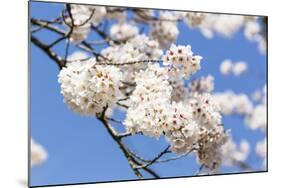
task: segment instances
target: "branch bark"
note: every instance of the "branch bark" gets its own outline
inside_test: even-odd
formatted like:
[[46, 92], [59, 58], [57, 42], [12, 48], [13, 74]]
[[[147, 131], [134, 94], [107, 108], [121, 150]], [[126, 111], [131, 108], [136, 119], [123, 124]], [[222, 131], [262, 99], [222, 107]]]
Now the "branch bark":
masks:
[[47, 54], [50, 59], [54, 60], [54, 61], [59, 68], [60, 69], [62, 69], [63, 65], [62, 62], [63, 64], [63, 59], [49, 48], [49, 46], [45, 44], [35, 37], [33, 36], [31, 36], [31, 42], [40, 49]]

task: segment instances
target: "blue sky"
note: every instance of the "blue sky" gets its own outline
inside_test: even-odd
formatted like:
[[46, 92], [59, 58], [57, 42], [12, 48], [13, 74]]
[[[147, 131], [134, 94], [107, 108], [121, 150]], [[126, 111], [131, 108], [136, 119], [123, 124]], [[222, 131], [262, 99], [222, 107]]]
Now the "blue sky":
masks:
[[[48, 160], [40, 166], [33, 167], [31, 171], [31, 185], [63, 184], [89, 182], [93, 182], [136, 179], [126, 160], [114, 141], [113, 141], [99, 121], [92, 117], [81, 116], [71, 111], [63, 101], [63, 97], [60, 93], [60, 87], [57, 81], [59, 70], [55, 63], [51, 60], [39, 49], [31, 44], [30, 58], [31, 90], [31, 133], [33, 138], [47, 149], [49, 156]], [[190, 30], [182, 21], [179, 25], [180, 34], [176, 43], [183, 45], [191, 44], [193, 52], [204, 57], [201, 65], [201, 69], [192, 79], [198, 78], [201, 76], [210, 74], [215, 77], [215, 91], [224, 91], [230, 89], [238, 93], [243, 93], [250, 94], [257, 89], [261, 89], [264, 85], [266, 81], [266, 56], [261, 54], [258, 49], [256, 44], [248, 42], [245, 38], [241, 30], [231, 38], [227, 39], [217, 36], [210, 40], [205, 38], [198, 30]], [[254, 132], [248, 129], [241, 118], [236, 116], [222, 118], [226, 128], [231, 128], [233, 137], [235, 141], [246, 139], [250, 142], [252, 147], [251, 153], [247, 161], [251, 166], [258, 170], [263, 160], [255, 155], [255, 143], [264, 137], [264, 133], [257, 131]], [[163, 164], [156, 164], [151, 167], [162, 177], [188, 176], [196, 173], [199, 167], [195, 162], [195, 158], [192, 154], [191, 156], [175, 161]], [[151, 158], [168, 145], [164, 138], [157, 140], [141, 136], [136, 137], [126, 139], [126, 143], [130, 148], [148, 158]], [[32, 2], [30, 10], [31, 17], [49, 20], [53, 19], [59, 16], [63, 8], [63, 4], [55, 4]], [[222, 76], [219, 70], [219, 66], [222, 60], [229, 58], [235, 61], [243, 60], [247, 62], [249, 68], [246, 74], [239, 77], [231, 76]], [[46, 43], [51, 42], [59, 36], [47, 31], [37, 32], [36, 36]], [[62, 41], [54, 50], [63, 56], [65, 50], [66, 42]], [[222, 167], [220, 172], [239, 172], [238, 168]], [[124, 118], [124, 113], [116, 111], [114, 115], [118, 120]], [[99, 38], [94, 33], [88, 37], [94, 40]], [[71, 46], [69, 51], [73, 52], [74, 48]], [[101, 46], [96, 49], [101, 50]]]

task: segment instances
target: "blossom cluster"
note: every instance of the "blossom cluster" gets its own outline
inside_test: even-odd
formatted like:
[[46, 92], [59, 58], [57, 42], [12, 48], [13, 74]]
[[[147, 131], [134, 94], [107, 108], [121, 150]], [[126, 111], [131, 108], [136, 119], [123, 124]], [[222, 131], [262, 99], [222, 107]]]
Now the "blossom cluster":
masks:
[[219, 112], [219, 107], [209, 93], [195, 93], [183, 101], [176, 101], [172, 100], [172, 92], [173, 88], [169, 79], [168, 68], [159, 66], [159, 64], [149, 64], [147, 69], [138, 73], [135, 79], [137, 85], [130, 98], [130, 105], [124, 123], [128, 132], [135, 133], [141, 132], [145, 135], [152, 137], [158, 138], [161, 136], [165, 136], [171, 145], [171, 150], [176, 153], [181, 154], [189, 152], [196, 149], [198, 160], [198, 162], [208, 168], [213, 169], [218, 168], [222, 160], [221, 149], [222, 145], [226, 142], [228, 136], [221, 123], [221, 116]]
[[232, 60], [226, 59], [221, 63], [220, 68], [220, 72], [224, 75], [228, 75], [232, 73], [233, 74], [236, 76], [240, 76], [242, 74], [246, 71], [248, 67], [246, 62], [242, 61], [234, 62], [230, 61]]
[[248, 141], [246, 140], [244, 140], [240, 141], [239, 145], [236, 144], [232, 138], [229, 138], [227, 142], [222, 146], [222, 151], [223, 161], [224, 165], [231, 166], [235, 165], [238, 162], [243, 162], [248, 158], [250, 151], [250, 145]]
[[106, 66], [97, 64], [95, 59], [91, 59], [84, 61], [76, 61], [68, 63], [67, 66], [60, 71], [58, 80], [61, 85], [61, 92], [63, 95], [65, 101], [72, 110], [81, 114], [88, 115], [95, 115], [98, 113], [102, 112], [105, 107], [110, 107], [114, 105], [120, 95], [119, 84], [122, 79], [122, 75], [119, 69], [113, 66]]
[[106, 8], [102, 6], [94, 6], [80, 5], [72, 4], [71, 7], [71, 17], [69, 17], [66, 21], [68, 25], [72, 28], [71, 33], [70, 40], [75, 43], [79, 43], [85, 39], [87, 39], [86, 38], [90, 31], [91, 24], [95, 25], [95, 26], [99, 24], [102, 21], [106, 14]]
[[227, 91], [225, 92], [219, 93], [214, 93], [214, 97], [219, 104], [221, 109], [221, 112], [226, 115], [234, 114], [247, 115], [251, 114], [252, 113], [254, 108], [252, 103], [248, 96], [245, 94], [235, 94], [235, 93], [231, 91]]
[[168, 11], [162, 11], [161, 13], [160, 11], [159, 21], [156, 21], [152, 22], [151, 27], [150, 35], [157, 40], [162, 48], [164, 48], [168, 47], [173, 43], [176, 41], [178, 34], [179, 36], [179, 31], [177, 25], [177, 21], [173, 20], [175, 19], [175, 17], [172, 12]]
[[266, 41], [264, 37], [262, 36], [262, 32], [263, 32], [261, 27], [257, 20], [252, 20], [248, 22], [247, 22], [245, 26], [244, 34], [246, 38], [250, 41], [258, 43], [259, 50], [263, 53], [267, 52], [266, 51]]
[[119, 7], [113, 7], [107, 6], [106, 9], [107, 15], [106, 13], [106, 18], [110, 20], [116, 20], [121, 23], [124, 23], [126, 20], [127, 14], [125, 10], [125, 8]]
[[132, 81], [134, 77], [134, 73], [140, 70], [142, 70], [146, 68], [148, 66], [144, 63], [136, 63], [136, 61], [149, 60], [156, 60], [160, 58], [163, 52], [159, 47], [159, 43], [156, 41], [151, 39], [147, 36], [143, 34], [141, 35], [136, 35], [135, 37], [131, 38], [124, 44], [116, 45], [108, 47], [102, 50], [101, 53], [107, 60], [115, 64], [120, 64], [129, 63], [128, 65], [120, 67], [124, 75], [124, 81]]
[[263, 28], [262, 28], [259, 20], [254, 16], [230, 15], [225, 15], [205, 13], [193, 12], [185, 12], [187, 13], [182, 12], [182, 16], [181, 17], [185, 22], [191, 29], [198, 28], [201, 32], [206, 38], [213, 38], [216, 33], [224, 37], [228, 38], [241, 29], [244, 29], [244, 34], [247, 40], [257, 43], [259, 49], [262, 53], [266, 53], [266, 40], [263, 34]]
[[154, 18], [155, 16], [155, 11], [152, 9], [144, 9], [140, 8], [136, 10], [135, 13], [135, 19], [139, 22], [149, 23], [151, 22], [151, 18]]
[[110, 34], [112, 38], [112, 39], [121, 41], [128, 40], [128, 39], [133, 37], [137, 35], [139, 31], [138, 32], [138, 27], [131, 24], [125, 23], [118, 23], [111, 26]]
[[[230, 91], [219, 93], [214, 93], [214, 97], [219, 104], [221, 108], [223, 114], [226, 115], [239, 114], [243, 118], [245, 123], [247, 127], [254, 131], [259, 130], [266, 133], [267, 129], [267, 96], [266, 87], [265, 85], [263, 91], [257, 90], [254, 92], [253, 103], [250, 99], [246, 94], [235, 94], [234, 92]], [[247, 158], [249, 151], [248, 144], [241, 142], [240, 149], [235, 145], [234, 141], [230, 140], [230, 143], [226, 143], [222, 148], [225, 156], [224, 162], [228, 165], [235, 165], [235, 162], [243, 162]], [[256, 143], [256, 151], [257, 155], [263, 158], [263, 169], [266, 165], [266, 160], [267, 160], [266, 156], [267, 150], [266, 137]], [[239, 149], [240, 151], [234, 151], [234, 149]]]
[[266, 156], [267, 158], [267, 140], [265, 137], [263, 140], [259, 141], [256, 145], [256, 152], [258, 155], [259, 156], [263, 158], [264, 159], [263, 162], [263, 166], [266, 167], [266, 163], [267, 159]]
[[201, 68], [200, 64], [202, 57], [197, 55], [193, 55], [193, 53], [190, 45], [185, 46], [172, 44], [170, 48], [163, 57], [162, 59], [163, 61], [163, 65], [168, 66], [170, 74], [175, 75], [180, 75], [182, 74], [187, 78], [191, 77], [189, 76], [195, 73]]
[[215, 33], [217, 33], [221, 35], [226, 37], [230, 37], [231, 36], [246, 24], [250, 21], [254, 19], [254, 17], [245, 16], [239, 15], [223, 15], [217, 14], [203, 13], [191, 12], [187, 12], [184, 18], [184, 20], [187, 24], [188, 26], [192, 28], [196, 28], [200, 29], [200, 30], [205, 37], [209, 38], [213, 38]]
[[[247, 39], [258, 42], [262, 45], [263, 38], [260, 34], [261, 29], [255, 18], [251, 17], [234, 15], [220, 15], [194, 12], [168, 11], [161, 11], [157, 12], [144, 9], [133, 10], [134, 14], [131, 21], [124, 8], [80, 5], [71, 5], [71, 16], [66, 18], [65, 22], [70, 28], [70, 40], [74, 43], [79, 43], [86, 39], [92, 27], [99, 29], [102, 19], [115, 19], [109, 30], [109, 36], [104, 36], [106, 47], [102, 49], [98, 59], [90, 58], [80, 59], [83, 55], [73, 56], [60, 72], [58, 80], [61, 85], [61, 90], [64, 100], [73, 111], [85, 115], [96, 116], [106, 108], [112, 111], [114, 107], [120, 105], [119, 101], [126, 103], [126, 117], [123, 123], [127, 131], [133, 134], [140, 132], [144, 135], [156, 138], [165, 137], [170, 145], [170, 150], [178, 154], [183, 154], [194, 151], [197, 157], [198, 163], [209, 169], [216, 170], [222, 162], [232, 165], [237, 161], [245, 161], [249, 153], [249, 145], [247, 141], [242, 141], [239, 146], [231, 139], [230, 134], [224, 129], [221, 113], [224, 115], [237, 114], [245, 116], [245, 122], [251, 129], [266, 129], [266, 104], [254, 106], [247, 95], [230, 92], [210, 94], [214, 88], [214, 78], [210, 75], [191, 81], [187, 84], [186, 80], [201, 69], [201, 63], [202, 57], [193, 53], [191, 46], [175, 45], [179, 33], [178, 23], [181, 19], [191, 28], [197, 28], [208, 38], [212, 38], [216, 33], [226, 37], [230, 37], [241, 28], [245, 27], [244, 33]], [[230, 60], [225, 60], [220, 67], [221, 74], [233, 74], [238, 77], [248, 69], [246, 62], [240, 61], [235, 63]], [[137, 25], [138, 21], [149, 25], [147, 36]], [[259, 143], [257, 147], [257, 152], [262, 153], [263, 144]], [[107, 31], [105, 23], [104, 31], [99, 31], [100, 35]]]
[[260, 96], [255, 99], [260, 99], [255, 101], [259, 103], [254, 107], [254, 108], [251, 114], [248, 117], [247, 116], [245, 121], [246, 123], [251, 129], [256, 130], [258, 129], [263, 131], [266, 132], [267, 124], [267, 89], [266, 85], [265, 85], [262, 90], [263, 91], [258, 90], [255, 92], [260, 91]]
[[207, 15], [205, 13], [193, 12], [187, 12], [186, 14], [185, 12], [184, 19], [184, 20], [189, 27], [193, 28], [199, 26], [204, 20]]
[[169, 103], [172, 88], [169, 84], [166, 70], [158, 64], [149, 64], [146, 70], [141, 71], [137, 74], [135, 79], [136, 87], [134, 91], [130, 97], [130, 103], [131, 105], [127, 112], [127, 117], [124, 123], [128, 131], [134, 133], [138, 132], [142, 132], [147, 135], [154, 137], [158, 137], [163, 134], [167, 118], [167, 114], [169, 114], [166, 107]]
[[204, 76], [196, 80], [192, 81], [189, 85], [189, 91], [192, 93], [197, 93], [195, 92], [202, 93], [209, 93], [213, 91], [214, 87], [214, 77], [211, 75], [206, 75], [208, 76]]

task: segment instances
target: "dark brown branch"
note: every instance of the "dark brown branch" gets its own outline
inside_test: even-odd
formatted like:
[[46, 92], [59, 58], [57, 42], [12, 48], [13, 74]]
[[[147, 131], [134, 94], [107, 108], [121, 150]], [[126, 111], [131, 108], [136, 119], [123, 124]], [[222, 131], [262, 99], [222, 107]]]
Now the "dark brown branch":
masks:
[[66, 18], [64, 14], [64, 10], [62, 13], [62, 17], [65, 24], [71, 28], [78, 27], [82, 27], [86, 24], [90, 22], [91, 18], [92, 19], [95, 12], [95, 9], [92, 10], [90, 16], [80, 24], [78, 24], [78, 25], [73, 22], [76, 20], [74, 20], [71, 10], [71, 5], [69, 4], [67, 4], [66, 7], [67, 12], [71, 21], [70, 24], [66, 21]]
[[138, 135], [138, 134], [142, 135], [144, 133], [140, 132], [137, 132], [133, 134], [129, 132], [124, 132], [126, 133], [119, 133], [118, 136], [121, 140], [122, 139], [126, 137], [128, 137], [134, 135]]
[[[69, 15], [71, 22], [70, 28], [71, 26], [71, 28], [75, 26], [74, 23], [74, 21], [71, 10], [71, 5], [70, 4], [66, 4], [66, 8]], [[68, 24], [65, 20], [64, 18], [65, 24]]]
[[156, 163], [163, 163], [175, 160], [182, 158], [188, 155], [193, 151], [195, 150], [193, 149], [191, 149], [191, 150], [183, 154], [177, 156], [162, 160], [158, 160], [154, 162]]
[[[48, 30], [53, 31], [58, 34], [63, 36], [56, 41], [52, 43], [54, 44], [50, 44], [51, 46], [52, 47], [59, 42], [64, 39], [68, 38], [71, 34], [72, 31], [71, 30], [68, 32], [63, 31], [56, 27], [48, 24], [42, 21], [37, 20], [32, 18], [31, 21], [32, 24], [41, 26]], [[92, 53], [95, 56], [103, 59], [107, 59], [100, 54], [95, 51], [90, 44], [89, 44], [85, 41], [84, 40], [81, 44], [77, 44], [76, 46], [81, 49], [88, 52]]]
[[124, 123], [120, 120], [117, 120], [113, 118], [107, 117], [105, 117], [105, 119], [119, 124], [123, 124]]
[[149, 166], [153, 164], [160, 158], [165, 154], [171, 152], [169, 150], [170, 146], [168, 146], [161, 152], [153, 159], [148, 163], [143, 165], [144, 166], [140, 166], [137, 168], [144, 168]]
[[33, 36], [31, 36], [31, 42], [39, 48], [48, 55], [49, 58], [55, 61], [56, 64], [58, 65], [59, 69], [62, 69], [63, 65], [62, 66], [63, 59], [49, 48], [49, 46], [45, 44], [35, 37]]
[[[159, 63], [163, 61], [161, 60], [140, 60], [136, 61], [124, 62], [118, 63], [102, 62], [98, 64], [105, 65], [109, 65], [120, 66], [131, 65], [145, 63]], [[107, 60], [110, 61], [112, 60]]]
[[66, 65], [69, 52], [70, 42], [70, 40], [67, 40], [67, 45], [65, 51], [64, 65]]
[[120, 139], [115, 131], [107, 121], [105, 118], [105, 113], [107, 108], [105, 108], [103, 112], [101, 114], [97, 115], [98, 120], [100, 120], [103, 124], [112, 138], [116, 142], [126, 158], [127, 158], [128, 161], [130, 166], [138, 178], [143, 179], [143, 175], [140, 172], [138, 168], [138, 166], [143, 166], [141, 169], [145, 171], [151, 175], [155, 178], [160, 178], [160, 176], [151, 169], [146, 166], [144, 166], [134, 158], [132, 154], [129, 150], [129, 149], [125, 147], [125, 146]]
[[49, 24], [50, 23], [40, 20], [36, 20], [38, 19], [31, 18], [31, 23], [32, 25], [36, 25], [41, 27], [45, 29], [47, 29], [56, 33], [60, 35], [65, 35], [65, 32], [57, 27]]
[[50, 44], [49, 43], [49, 48], [51, 48], [60, 42], [68, 38], [68, 35], [64, 36], [63, 36], [59, 38]]
[[124, 104], [119, 103], [121, 102], [116, 102], [117, 105], [126, 109], [127, 109], [129, 108], [130, 107]]
[[[44, 30], [44, 26], [55, 24], [60, 24], [61, 22], [61, 17], [59, 17], [51, 21], [45, 20], [41, 20], [40, 18], [38, 25], [35, 21], [35, 23], [31, 23], [38, 26], [39, 27], [31, 31], [32, 35], [33, 34], [42, 30], [43, 28]], [[36, 19], [31, 19], [31, 21], [33, 21]]]
[[113, 139], [118, 145], [121, 150], [127, 159], [129, 163], [130, 166], [138, 178], [143, 179], [143, 177], [141, 173], [139, 171], [135, 166], [132, 156], [130, 154], [122, 143], [121, 141], [116, 135], [115, 131], [113, 129], [105, 119], [104, 117], [106, 109], [100, 114], [102, 115], [98, 116], [98, 120], [100, 120], [103, 124], [107, 130], [110, 135]]

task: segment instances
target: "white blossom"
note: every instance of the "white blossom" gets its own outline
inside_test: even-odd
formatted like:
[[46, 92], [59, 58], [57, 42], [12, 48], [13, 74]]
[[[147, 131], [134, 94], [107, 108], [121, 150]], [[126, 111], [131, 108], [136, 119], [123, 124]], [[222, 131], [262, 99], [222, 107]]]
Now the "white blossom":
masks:
[[195, 12], [188, 12], [185, 17], [184, 20], [188, 26], [192, 28], [198, 26], [202, 23], [206, 16], [206, 14], [205, 13]]
[[245, 25], [244, 34], [247, 39], [251, 41], [252, 41], [256, 40], [257, 35], [261, 32], [261, 29], [259, 24], [255, 21], [250, 21], [252, 22], [247, 22]]
[[185, 86], [184, 79], [183, 80], [182, 76], [170, 76], [169, 78], [169, 82], [172, 87], [171, 100], [176, 102], [183, 101], [184, 101], [188, 94], [188, 90]]
[[125, 23], [118, 23], [111, 26], [110, 33], [111, 37], [115, 40], [126, 40], [133, 37], [137, 35], [139, 31], [138, 32], [138, 27], [131, 24]]
[[[214, 14], [206, 13], [192, 12], [188, 12], [184, 18], [184, 20], [189, 27], [192, 28], [198, 28], [201, 32], [206, 38], [213, 38], [215, 34], [218, 34], [224, 37], [228, 38], [245, 26], [249, 22], [254, 21], [252, 20], [256, 19], [248, 16], [234, 15]], [[245, 31], [246, 32], [248, 36], [250, 32], [250, 30], [249, 32], [250, 28]], [[252, 31], [254, 29], [252, 28], [251, 28]]]
[[188, 101], [188, 105], [190, 105], [192, 107], [193, 111], [193, 117], [198, 124], [202, 127], [212, 128], [213, 127], [221, 124], [221, 116], [219, 112], [220, 109], [218, 104], [214, 99], [209, 93], [205, 93], [201, 94], [195, 93], [193, 97], [191, 97]]
[[237, 163], [235, 162], [243, 162], [248, 158], [250, 151], [250, 145], [248, 141], [246, 140], [241, 140], [239, 145], [236, 144], [232, 138], [229, 138], [228, 140], [222, 147], [223, 163], [228, 166], [233, 166]]
[[96, 65], [96, 61], [93, 59], [86, 61], [77, 61], [67, 64], [67, 67], [63, 68], [60, 72], [58, 80], [61, 85], [61, 92], [64, 96], [64, 100], [73, 111], [86, 115], [94, 115], [101, 112], [107, 106], [112, 107], [120, 95], [119, 84], [122, 79], [122, 75], [119, 69], [113, 66]]
[[257, 102], [261, 100], [262, 98], [262, 91], [261, 90], [257, 90], [253, 92], [251, 96], [252, 100]]
[[[162, 48], [165, 48], [169, 46], [176, 41], [179, 32], [176, 21], [169, 21], [170, 20], [175, 20], [175, 16], [169, 11], [163, 11], [162, 13], [161, 11], [159, 18], [160, 20], [162, 19], [163, 21], [158, 21], [152, 22], [151, 28], [150, 35], [157, 40]], [[166, 20], [168, 20], [168, 21], [164, 21]]]
[[259, 141], [256, 146], [256, 152], [260, 157], [265, 158], [267, 155], [267, 141], [268, 140], [264, 139], [260, 141]]
[[94, 26], [98, 26], [100, 24], [107, 14], [106, 8], [103, 6], [91, 6], [91, 9], [94, 10], [93, 16], [92, 17], [91, 22]]
[[[66, 20], [68, 25], [72, 26], [72, 30], [70, 38], [71, 42], [78, 43], [86, 39], [90, 31], [91, 23], [94, 25], [98, 25], [103, 19], [106, 14], [106, 10], [105, 7], [101, 6], [97, 6], [79, 5], [73, 4], [71, 5], [71, 9], [72, 21], [70, 17]], [[73, 26], [72, 24], [73, 21]]]
[[151, 136], [158, 137], [162, 134], [166, 122], [167, 114], [169, 113], [164, 113], [168, 110], [166, 105], [168, 105], [171, 97], [171, 92], [172, 88], [169, 84], [167, 75], [165, 69], [159, 66], [159, 64], [149, 64], [148, 68], [144, 71], [140, 71], [136, 76], [135, 80], [136, 84], [136, 88], [130, 97], [131, 102], [131, 106], [128, 110], [126, 118], [124, 122], [128, 131], [131, 132], [138, 132], [140, 131], [147, 135]]
[[90, 31], [90, 24], [83, 24], [83, 26], [78, 27], [74, 27], [71, 33], [70, 40], [71, 42], [76, 43], [76, 44], [81, 42], [86, 39]]
[[235, 94], [231, 91], [228, 91], [220, 93], [218, 92], [213, 94], [213, 96], [218, 104], [219, 104], [222, 114], [229, 115], [233, 113], [234, 113], [235, 105]]
[[212, 38], [213, 37], [215, 33], [217, 33], [225, 37], [230, 37], [236, 32], [243, 26], [245, 22], [245, 16], [235, 15], [209, 14], [207, 13], [204, 18], [205, 18], [201, 23], [199, 26], [200, 29], [203, 35], [208, 38]]
[[225, 75], [227, 75], [231, 73], [232, 71], [232, 67], [233, 65], [231, 60], [227, 59], [223, 61], [220, 66], [220, 72]]
[[184, 74], [186, 78], [188, 78], [193, 74], [197, 72], [201, 67], [200, 63], [202, 58], [202, 57], [197, 55], [193, 55], [193, 53], [190, 45], [185, 46], [172, 44], [170, 48], [163, 57], [162, 59], [163, 61], [163, 65], [168, 66], [171, 74], [174, 75]]
[[219, 105], [222, 113], [226, 115], [234, 114], [234, 113], [242, 115], [247, 115], [251, 114], [254, 108], [252, 103], [248, 96], [247, 95], [242, 93], [240, 94], [235, 94], [235, 93], [231, 91], [227, 91], [225, 92], [218, 92], [213, 95], [215, 99]]
[[262, 35], [262, 30], [261, 26], [258, 22], [258, 19], [254, 19], [246, 23], [244, 31], [245, 38], [252, 42], [256, 42], [258, 45], [258, 49], [259, 47], [260, 52], [265, 53], [266, 51], [266, 41], [264, 37]]
[[213, 91], [214, 87], [214, 77], [212, 75], [208, 75], [204, 77], [202, 77], [200, 78], [191, 82], [189, 86], [189, 91], [193, 93], [197, 92], [200, 93], [209, 93]]
[[35, 166], [40, 165], [45, 161], [47, 160], [48, 156], [48, 154], [44, 147], [33, 140], [33, 138], [31, 138], [31, 143], [30, 147], [31, 151], [31, 166]]
[[265, 137], [264, 139], [258, 142], [257, 141], [256, 148], [256, 152], [259, 157], [263, 158], [263, 162], [262, 167], [265, 168], [266, 168], [267, 164], [267, 140]]
[[182, 102], [178, 103], [173, 102], [170, 108], [169, 114], [167, 114], [169, 118], [167, 118], [167, 127], [165, 131], [165, 136], [167, 136], [169, 141], [171, 145], [171, 150], [174, 152], [179, 154], [184, 153], [190, 152], [193, 148], [197, 141], [198, 133], [199, 128], [195, 121], [192, 120], [192, 109], [188, 106], [184, 106]]
[[140, 8], [136, 10], [135, 15], [136, 20], [139, 21], [149, 23], [151, 22], [151, 19], [155, 18], [155, 10], [151, 9], [144, 9]]
[[227, 140], [228, 136], [223, 127], [221, 123], [221, 116], [219, 112], [219, 106], [211, 95], [207, 93], [201, 94], [196, 93], [188, 102], [189, 106], [193, 109], [193, 120], [198, 124], [199, 130], [197, 143], [198, 147], [197, 156], [197, 161], [202, 165], [212, 170], [216, 170], [221, 163], [222, 159], [221, 147]]
[[223, 127], [221, 126], [215, 126], [211, 129], [209, 129], [205, 127], [200, 127], [198, 142], [198, 146], [199, 146], [197, 153], [197, 161], [202, 165], [215, 172], [218, 168], [220, 165], [222, 161], [222, 152], [221, 148], [226, 142], [228, 138], [227, 134], [224, 131]]
[[232, 70], [234, 75], [237, 76], [241, 75], [242, 74], [247, 70], [247, 66], [246, 62], [242, 61], [240, 61], [233, 64], [233, 70]]
[[107, 13], [106, 15], [107, 19], [111, 19], [118, 20], [118, 22], [123, 23], [126, 21], [127, 14], [126, 13], [125, 8], [119, 7], [106, 7], [106, 11]]
[[266, 130], [267, 122], [267, 109], [265, 104], [259, 104], [254, 108], [252, 112], [246, 119], [246, 123], [251, 129], [255, 130], [257, 129]]
[[102, 55], [112, 62], [116, 64], [120, 64], [124, 63], [131, 62], [133, 63], [126, 66], [122, 66], [121, 69], [124, 75], [124, 81], [130, 81], [130, 82], [134, 79], [135, 73], [139, 71], [139, 70], [143, 70], [147, 67], [147, 63], [134, 63], [135, 61], [148, 60], [155, 60], [159, 59], [163, 52], [160, 48], [159, 50], [159, 46], [158, 42], [149, 38], [145, 35], [144, 34], [142, 35], [138, 35], [128, 40], [125, 44], [121, 45], [111, 46], [102, 50], [101, 53]]
[[82, 60], [88, 58], [88, 56], [85, 52], [79, 51], [75, 51], [75, 52], [68, 56], [67, 59], [69, 61], [77, 61]]
[[242, 61], [234, 62], [230, 61], [232, 60], [226, 59], [221, 63], [220, 68], [220, 72], [224, 75], [228, 75], [232, 73], [233, 74], [236, 76], [240, 76], [242, 74], [246, 71], [248, 67], [246, 62]]
[[152, 101], [139, 104], [139, 106], [132, 107], [127, 110], [127, 114], [124, 123], [125, 126], [127, 131], [133, 133], [142, 132], [144, 135], [152, 137], [158, 138], [163, 134], [164, 130], [167, 126], [166, 124], [167, 118], [167, 114], [169, 114], [167, 106], [170, 103], [164, 102], [158, 98], [157, 98]]
[[239, 94], [238, 96], [237, 94], [234, 100], [235, 100], [235, 109], [238, 114], [251, 114], [251, 113], [253, 110], [253, 105], [248, 96], [244, 94]]

